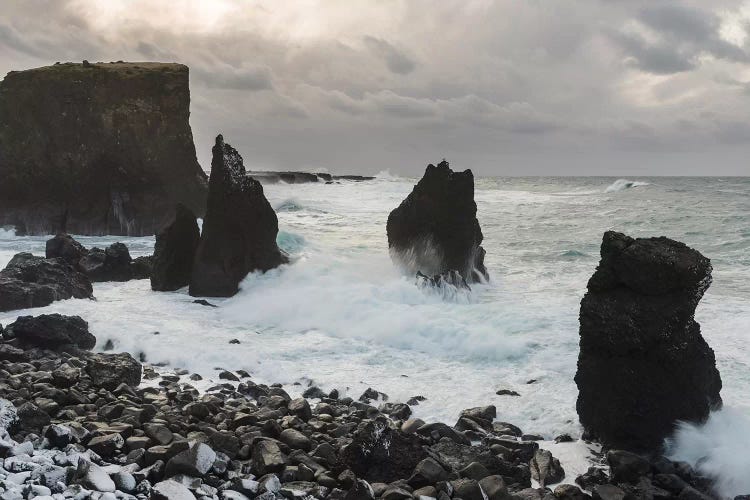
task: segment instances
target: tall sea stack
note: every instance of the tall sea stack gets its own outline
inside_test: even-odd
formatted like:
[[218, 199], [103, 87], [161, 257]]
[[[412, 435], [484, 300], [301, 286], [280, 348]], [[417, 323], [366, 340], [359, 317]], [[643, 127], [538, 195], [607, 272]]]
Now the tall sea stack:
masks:
[[197, 162], [189, 120], [190, 102], [188, 68], [180, 64], [156, 63], [85, 63], [79, 64], [68, 63], [17, 72], [10, 72], [0, 84], [0, 225], [13, 224], [20, 234], [52, 234], [59, 232], [82, 234], [152, 235], [166, 224], [176, 203], [182, 203], [198, 214], [204, 213], [207, 190], [206, 176]]
[[192, 272], [189, 293], [194, 296], [231, 296], [237, 293], [239, 284], [248, 273], [255, 270], [266, 271], [289, 261], [287, 257], [277, 246], [278, 221], [275, 212], [265, 197], [261, 183], [247, 175], [241, 155], [218, 135], [213, 149], [212, 168], [210, 176], [208, 202], [201, 235]]
[[446, 273], [452, 270], [458, 271], [466, 281], [473, 282], [489, 279], [484, 263], [485, 250], [481, 246], [483, 235], [476, 216], [477, 208], [474, 198], [474, 178], [471, 170], [456, 172], [451, 170], [447, 161], [443, 161], [436, 166], [429, 164], [424, 175], [404, 201], [390, 213], [387, 222], [387, 235], [391, 258], [411, 274], [419, 272], [429, 276]]
[[577, 409], [581, 423], [589, 435], [608, 447], [643, 452], [659, 450], [665, 437], [671, 435], [677, 420], [699, 422], [706, 419], [710, 410], [721, 406], [721, 381], [713, 352], [701, 335], [700, 326], [694, 319], [695, 309], [711, 281], [712, 268], [709, 259], [684, 244], [664, 237], [636, 239], [611, 231], [604, 234], [599, 265], [588, 284], [588, 290], [581, 302], [580, 317], [580, 351], [575, 379], [579, 390]]

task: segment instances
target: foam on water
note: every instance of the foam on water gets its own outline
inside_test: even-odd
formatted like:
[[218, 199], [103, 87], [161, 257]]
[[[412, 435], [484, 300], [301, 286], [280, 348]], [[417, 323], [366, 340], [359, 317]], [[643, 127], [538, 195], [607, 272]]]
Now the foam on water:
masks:
[[633, 181], [626, 179], [618, 179], [606, 188], [605, 192], [609, 193], [612, 192], [616, 192], [636, 187], [645, 186], [650, 185], [647, 182]]

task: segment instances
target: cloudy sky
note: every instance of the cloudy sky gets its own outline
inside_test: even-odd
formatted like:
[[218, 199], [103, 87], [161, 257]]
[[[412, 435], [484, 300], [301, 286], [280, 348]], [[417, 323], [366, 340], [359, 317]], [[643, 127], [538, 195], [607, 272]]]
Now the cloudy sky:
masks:
[[750, 167], [750, 1], [582, 0], [327, 0], [204, 0], [1, 0], [0, 5], [0, 73], [64, 61], [179, 61], [191, 67], [192, 125], [201, 164], [208, 168], [212, 138], [219, 132], [243, 154], [247, 167], [259, 169], [324, 169], [338, 173], [379, 173], [418, 174], [426, 164], [447, 157], [455, 169], [471, 168], [480, 175], [748, 175]]

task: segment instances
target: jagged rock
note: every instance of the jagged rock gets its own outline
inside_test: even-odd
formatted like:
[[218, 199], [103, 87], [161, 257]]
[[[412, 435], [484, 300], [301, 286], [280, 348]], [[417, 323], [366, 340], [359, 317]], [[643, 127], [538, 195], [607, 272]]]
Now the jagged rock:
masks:
[[623, 450], [612, 450], [607, 453], [607, 461], [610, 467], [612, 482], [617, 483], [636, 483], [640, 478], [648, 473], [651, 469], [651, 465], [648, 460], [634, 453]]
[[711, 281], [711, 265], [709, 260], [696, 251], [679, 242], [665, 238], [634, 239], [611, 230], [604, 235], [599, 266], [589, 281], [588, 290], [581, 303], [580, 316], [580, 350], [576, 380], [579, 390], [577, 408], [580, 420], [590, 438], [597, 438], [608, 447], [650, 452], [659, 448], [678, 420], [700, 422], [707, 418], [709, 411], [721, 405], [721, 381], [712, 350], [700, 334], [700, 326], [694, 320], [695, 308]]
[[137, 361], [128, 353], [108, 354], [98, 353], [96, 354], [91, 354], [86, 367], [87, 372], [96, 386], [109, 390], [113, 390], [123, 383], [134, 387], [140, 385], [142, 368], [141, 364]]
[[93, 289], [89, 278], [61, 259], [46, 259], [34, 256], [28, 253], [19, 253], [14, 256], [5, 268], [0, 273], [0, 312], [19, 309], [48, 306], [54, 301], [74, 298], [92, 298]]
[[449, 478], [449, 474], [435, 459], [428, 457], [418, 463], [408, 480], [408, 484], [414, 488], [420, 488], [426, 486], [433, 485], [440, 481], [444, 481]]
[[166, 465], [165, 476], [170, 477], [180, 474], [184, 474], [194, 477], [201, 477], [207, 473], [213, 465], [217, 457], [216, 452], [208, 445], [201, 443], [196, 443], [187, 450], [180, 452], [169, 460]]
[[387, 223], [387, 234], [391, 257], [411, 275], [420, 272], [428, 276], [438, 275], [455, 270], [469, 283], [489, 279], [483, 260], [485, 252], [481, 245], [483, 237], [476, 215], [477, 208], [474, 199], [474, 179], [471, 170], [453, 172], [445, 160], [436, 166], [429, 164], [424, 175], [404, 201], [390, 213]]
[[375, 420], [368, 420], [363, 422], [358, 430], [354, 433], [352, 442], [341, 448], [340, 460], [346, 465], [359, 477], [371, 482], [385, 482], [389, 483], [409, 476], [419, 462], [426, 458], [426, 453], [422, 448], [420, 440], [413, 434], [409, 435], [388, 426], [388, 422], [384, 418], [380, 417]]
[[480, 486], [487, 497], [487, 500], [509, 500], [510, 498], [507, 487], [502, 477], [498, 475], [491, 475], [493, 476], [488, 476], [479, 481]]
[[487, 445], [477, 445], [459, 444], [447, 438], [443, 438], [436, 444], [430, 447], [429, 452], [432, 457], [449, 468], [451, 472], [457, 473], [474, 462], [481, 464], [492, 475], [500, 475], [510, 484], [516, 483], [526, 486], [530, 486], [530, 475], [528, 467], [515, 465], [504, 461], [493, 453]]
[[285, 463], [283, 455], [279, 447], [274, 441], [266, 440], [257, 440], [253, 447], [252, 454], [252, 460], [253, 470], [260, 476], [274, 472], [279, 472], [284, 469]]
[[156, 235], [153, 270], [151, 277], [151, 288], [156, 291], [171, 291], [176, 290], [189, 284], [195, 255], [200, 237], [200, 233], [195, 214], [182, 204], [178, 204], [176, 208], [174, 218], [171, 223]]
[[78, 460], [78, 467], [74, 474], [74, 483], [79, 484], [88, 489], [101, 492], [114, 492], [116, 488], [115, 484], [109, 476], [101, 467], [82, 458]]
[[152, 235], [167, 222], [171, 208], [179, 201], [202, 215], [206, 198], [206, 176], [197, 162], [189, 121], [189, 90], [188, 67], [178, 64], [154, 63], [100, 63], [80, 64], [66, 63], [29, 70], [10, 72], [0, 84], [0, 150], [4, 153], [0, 166], [0, 225], [15, 225], [18, 234], [48, 234], [64, 231], [76, 234]]
[[543, 487], [560, 482], [565, 477], [565, 473], [558, 459], [554, 458], [549, 451], [540, 449], [536, 451], [534, 456], [530, 463], [531, 476]]
[[17, 410], [11, 401], [0, 397], [0, 436], [3, 430], [7, 430], [18, 421], [18, 414]]
[[131, 279], [137, 280], [142, 279], [149, 279], [153, 271], [154, 263], [153, 256], [140, 256], [132, 260], [130, 267], [131, 269]]
[[7, 339], [15, 339], [22, 345], [40, 347], [53, 350], [64, 346], [71, 346], [83, 349], [92, 349], [96, 343], [96, 337], [88, 331], [88, 323], [78, 316], [63, 316], [59, 314], [48, 314], [36, 316], [22, 316], [17, 318], [15, 322], [8, 325], [3, 337]]
[[123, 243], [117, 242], [104, 249], [97, 248], [93, 248], [79, 261], [79, 265], [82, 271], [94, 282], [119, 281], [127, 281], [133, 278], [133, 273], [131, 267], [132, 259], [127, 248]]
[[192, 273], [189, 292], [194, 296], [231, 296], [237, 293], [240, 281], [251, 271], [267, 271], [289, 261], [287, 257], [277, 246], [278, 221], [275, 213], [264, 195], [262, 184], [246, 175], [241, 155], [218, 135], [214, 146], [207, 209], [203, 224], [203, 230], [198, 247]]
[[86, 248], [71, 236], [65, 233], [58, 233], [56, 236], [46, 242], [45, 249], [45, 254], [47, 259], [56, 258], [61, 258], [76, 268], [79, 262], [89, 252]]

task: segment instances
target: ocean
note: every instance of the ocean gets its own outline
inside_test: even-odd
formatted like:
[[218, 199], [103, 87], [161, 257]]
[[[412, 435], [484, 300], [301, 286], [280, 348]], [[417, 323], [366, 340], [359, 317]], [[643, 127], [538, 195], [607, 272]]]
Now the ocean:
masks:
[[[491, 282], [472, 286], [471, 292], [447, 296], [417, 288], [412, 276], [402, 276], [389, 258], [385, 230], [387, 215], [409, 193], [416, 180], [382, 173], [374, 181], [264, 186], [266, 195], [279, 216], [279, 245], [292, 255], [292, 263], [267, 273], [247, 276], [237, 297], [211, 300], [217, 309], [193, 304], [185, 289], [171, 293], [151, 292], [148, 280], [94, 284], [95, 301], [67, 300], [40, 309], [0, 313], [0, 323], [6, 324], [19, 315], [56, 312], [83, 316], [98, 339], [97, 349], [112, 339], [116, 349], [145, 355], [147, 360], [214, 376], [216, 368], [248, 370], [258, 382], [281, 382], [292, 395], [313, 383], [327, 391], [334, 388], [356, 398], [369, 386], [388, 394], [391, 401], [404, 401], [419, 394], [427, 399], [413, 408], [416, 417], [453, 423], [462, 409], [479, 405], [496, 404], [499, 418], [550, 440], [561, 433], [582, 434], [575, 409], [579, 302], [598, 261], [602, 233], [612, 229], [636, 237], [665, 236], [682, 241], [712, 259], [714, 281], [697, 309], [696, 318], [709, 345], [714, 348], [723, 383], [724, 410], [713, 415], [705, 427], [685, 426], [675, 437], [672, 453], [719, 477], [724, 495], [750, 493], [750, 457], [750, 349], [747, 338], [750, 321], [750, 178], [644, 178], [622, 179], [589, 177], [477, 178], [476, 198]], [[43, 254], [46, 237], [17, 237], [8, 229], [0, 231], [0, 263], [3, 267], [19, 250]], [[154, 238], [79, 237], [88, 248], [123, 240], [134, 256], [153, 253]], [[559, 452], [570, 465], [568, 473], [585, 470], [586, 446]], [[521, 397], [495, 395], [500, 388], [517, 391]]]

